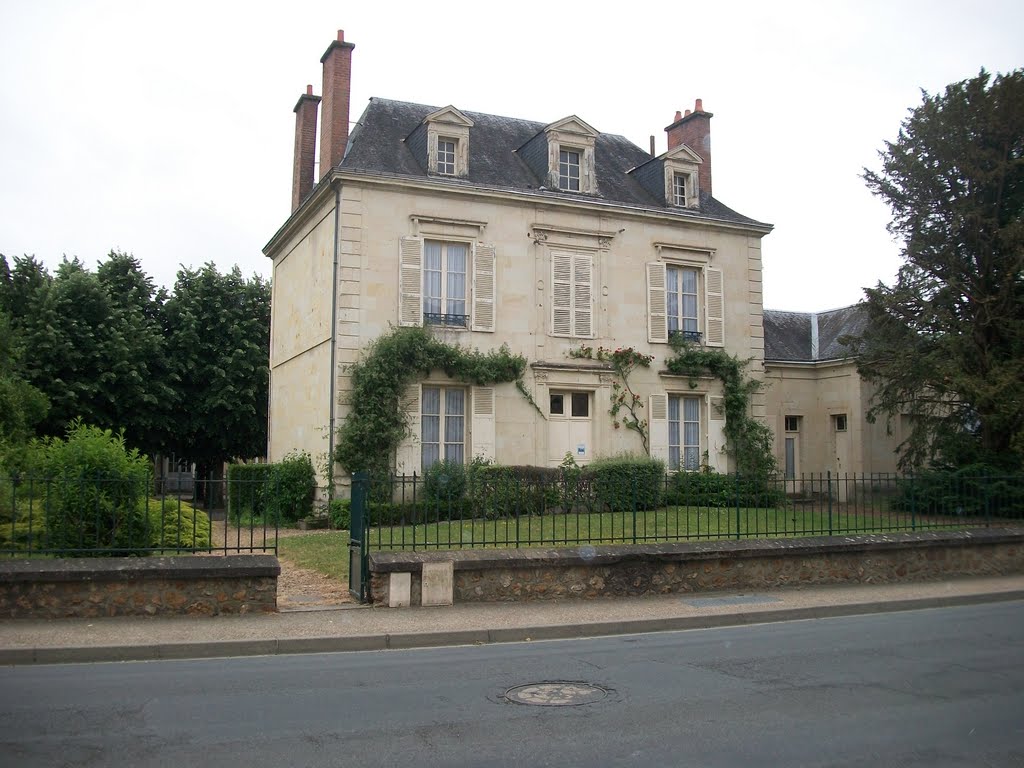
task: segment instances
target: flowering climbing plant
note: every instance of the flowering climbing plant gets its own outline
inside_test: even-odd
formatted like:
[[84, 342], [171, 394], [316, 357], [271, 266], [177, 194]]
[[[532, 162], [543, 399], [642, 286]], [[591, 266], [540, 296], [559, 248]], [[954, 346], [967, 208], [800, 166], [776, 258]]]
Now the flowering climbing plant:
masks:
[[629, 375], [638, 367], [649, 368], [655, 356], [644, 354], [631, 347], [606, 348], [600, 345], [596, 349], [582, 344], [580, 347], [569, 351], [568, 356], [575, 359], [587, 359], [610, 363], [619, 380], [612, 383], [612, 402], [609, 411], [615, 429], [624, 428], [633, 430], [640, 436], [645, 453], [650, 454], [649, 439], [649, 421], [641, 416], [643, 401], [633, 390], [629, 382]]

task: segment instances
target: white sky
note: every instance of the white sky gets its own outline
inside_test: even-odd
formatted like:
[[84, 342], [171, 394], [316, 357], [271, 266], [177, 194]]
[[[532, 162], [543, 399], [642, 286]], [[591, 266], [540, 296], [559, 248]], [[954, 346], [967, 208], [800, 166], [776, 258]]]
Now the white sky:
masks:
[[870, 195], [859, 176], [864, 165], [876, 167], [884, 139], [894, 139], [908, 108], [919, 104], [921, 87], [933, 93], [984, 68], [999, 73], [1024, 65], [1024, 4], [1017, 0], [961, 1], [755, 2], [599, 4], [444, 2], [197, 2], [0, 0], [0, 253], [35, 255], [53, 268], [67, 254], [94, 266], [111, 248], [133, 252], [157, 283], [171, 286], [179, 265], [197, 266], [207, 261], [269, 276], [269, 262], [260, 251], [289, 213], [295, 102], [309, 82], [321, 94], [320, 57], [340, 27], [353, 44], [352, 120], [357, 119], [371, 95], [550, 122], [575, 113], [602, 132], [623, 134], [644, 149], [655, 133], [658, 153], [665, 150], [664, 127], [699, 96], [712, 119], [714, 196], [741, 213], [776, 226], [763, 242], [766, 308], [816, 311], [856, 302], [863, 286], [894, 279], [899, 249], [887, 233], [888, 209]]

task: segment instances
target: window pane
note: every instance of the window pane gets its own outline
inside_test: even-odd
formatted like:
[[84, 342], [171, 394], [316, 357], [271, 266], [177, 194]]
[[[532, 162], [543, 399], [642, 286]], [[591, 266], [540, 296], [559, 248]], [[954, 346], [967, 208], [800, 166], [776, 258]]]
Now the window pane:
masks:
[[680, 468], [680, 439], [681, 435], [680, 422], [680, 398], [676, 396], [669, 397], [668, 404], [669, 449], [669, 469], [676, 470]]
[[688, 422], [692, 421], [699, 422], [700, 410], [700, 403], [698, 398], [692, 397], [684, 398], [684, 420]]
[[699, 455], [699, 449], [688, 447], [685, 449], [684, 464], [684, 468], [688, 471], [695, 471], [700, 468]]
[[442, 245], [438, 242], [427, 240], [424, 245], [424, 268], [428, 270], [433, 270], [440, 271], [442, 262]]
[[681, 290], [685, 293], [696, 294], [697, 288], [697, 274], [696, 270], [690, 269], [683, 269], [681, 272]]
[[440, 458], [440, 389], [435, 387], [423, 387], [421, 403], [421, 469], [426, 470]]
[[552, 394], [550, 397], [549, 413], [552, 415], [564, 415], [564, 396], [561, 394]]
[[436, 387], [422, 387], [421, 413], [425, 415], [429, 414], [434, 415], [440, 414], [440, 389]]
[[791, 479], [795, 478], [795, 438], [785, 438], [785, 475], [786, 479]]
[[572, 393], [571, 400], [572, 417], [585, 417], [589, 416], [589, 395], [586, 393]]

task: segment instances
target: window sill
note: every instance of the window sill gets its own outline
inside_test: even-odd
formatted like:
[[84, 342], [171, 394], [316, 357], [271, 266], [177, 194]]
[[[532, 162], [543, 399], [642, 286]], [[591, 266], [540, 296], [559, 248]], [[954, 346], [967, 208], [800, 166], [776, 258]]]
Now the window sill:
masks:
[[468, 329], [469, 323], [469, 315], [437, 313], [423, 313], [423, 325], [426, 327], [443, 327]]

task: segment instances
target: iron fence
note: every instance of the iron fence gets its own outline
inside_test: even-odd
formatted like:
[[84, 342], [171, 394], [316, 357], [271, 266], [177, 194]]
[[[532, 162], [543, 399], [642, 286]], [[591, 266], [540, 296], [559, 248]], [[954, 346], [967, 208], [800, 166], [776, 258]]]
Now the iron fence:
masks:
[[195, 479], [190, 483], [167, 483], [165, 479], [139, 475], [124, 477], [49, 477], [0, 475], [0, 555], [11, 557], [59, 556], [69, 557], [100, 556], [196, 554], [276, 553], [280, 516], [254, 513], [253, 499], [265, 497], [266, 488], [246, 481], [215, 479]]
[[962, 529], [1023, 524], [1024, 518], [1024, 475], [984, 476], [953, 473], [840, 475], [830, 473], [770, 479], [701, 473], [685, 473], [607, 478], [581, 470], [520, 472], [518, 468], [489, 468], [487, 473], [448, 477], [409, 475], [374, 481], [358, 478], [354, 488], [366, 485], [362, 509], [353, 494], [353, 537], [367, 550], [412, 550], [492, 547], [505, 548], [570, 545], [819, 536]]

